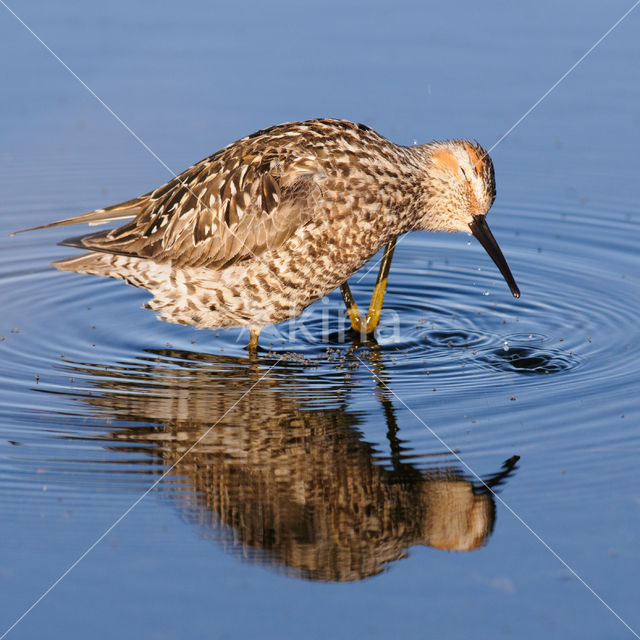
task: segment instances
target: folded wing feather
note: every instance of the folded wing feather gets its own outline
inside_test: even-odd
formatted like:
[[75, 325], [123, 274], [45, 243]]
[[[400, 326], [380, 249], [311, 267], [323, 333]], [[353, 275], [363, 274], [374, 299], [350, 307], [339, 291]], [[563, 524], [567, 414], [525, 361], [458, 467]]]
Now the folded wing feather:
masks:
[[193, 166], [163, 186], [138, 198], [106, 208], [38, 227], [34, 229], [82, 223], [94, 225], [132, 218], [131, 222], [117, 228], [68, 239], [61, 244], [97, 251], [147, 258], [180, 266], [222, 266], [278, 248], [300, 227], [312, 219], [317, 209], [316, 203], [322, 189], [323, 173], [315, 156], [280, 145], [277, 149], [264, 144], [258, 139], [238, 142]]

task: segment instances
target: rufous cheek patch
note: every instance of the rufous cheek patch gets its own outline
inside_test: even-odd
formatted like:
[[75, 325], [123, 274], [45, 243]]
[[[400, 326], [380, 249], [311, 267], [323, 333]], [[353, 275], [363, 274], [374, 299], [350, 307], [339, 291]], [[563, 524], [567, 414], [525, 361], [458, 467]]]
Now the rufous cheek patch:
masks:
[[453, 153], [445, 149], [436, 149], [432, 155], [432, 160], [440, 169], [449, 169], [453, 171], [458, 171], [459, 167], [459, 164], [457, 159]]

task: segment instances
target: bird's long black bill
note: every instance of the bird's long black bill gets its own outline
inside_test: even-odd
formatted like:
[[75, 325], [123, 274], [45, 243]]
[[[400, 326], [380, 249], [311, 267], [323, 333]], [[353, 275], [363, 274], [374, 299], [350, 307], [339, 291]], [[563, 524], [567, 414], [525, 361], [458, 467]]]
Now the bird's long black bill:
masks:
[[520, 298], [520, 292], [502, 252], [489, 227], [485, 215], [474, 215], [473, 221], [470, 225], [470, 229], [475, 238], [480, 242], [501, 272], [511, 291], [512, 295], [516, 298]]

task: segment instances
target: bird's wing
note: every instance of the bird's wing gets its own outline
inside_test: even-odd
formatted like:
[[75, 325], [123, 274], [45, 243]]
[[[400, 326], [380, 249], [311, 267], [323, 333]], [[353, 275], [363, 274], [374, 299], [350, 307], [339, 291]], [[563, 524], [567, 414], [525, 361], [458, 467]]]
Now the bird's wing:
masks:
[[147, 258], [180, 266], [222, 266], [279, 247], [301, 226], [307, 223], [313, 216], [322, 192], [323, 173], [315, 156], [283, 145], [251, 144], [251, 140], [245, 139], [200, 162], [158, 189], [138, 198], [119, 205], [48, 225], [52, 226], [85, 222], [96, 224], [129, 217], [133, 221], [118, 228], [69, 239], [62, 244], [98, 251]]

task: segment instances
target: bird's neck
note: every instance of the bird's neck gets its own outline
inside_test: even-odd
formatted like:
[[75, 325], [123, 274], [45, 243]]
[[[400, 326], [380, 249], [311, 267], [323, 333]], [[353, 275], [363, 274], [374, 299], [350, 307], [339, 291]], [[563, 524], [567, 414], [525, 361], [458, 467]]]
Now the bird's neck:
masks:
[[433, 201], [437, 196], [437, 191], [432, 186], [432, 180], [428, 170], [431, 151], [434, 142], [422, 145], [402, 146], [393, 144], [385, 161], [380, 163], [376, 178], [376, 186], [385, 209], [394, 213], [394, 220], [397, 226], [395, 235], [400, 235], [412, 230], [423, 229], [425, 212], [431, 209]]

